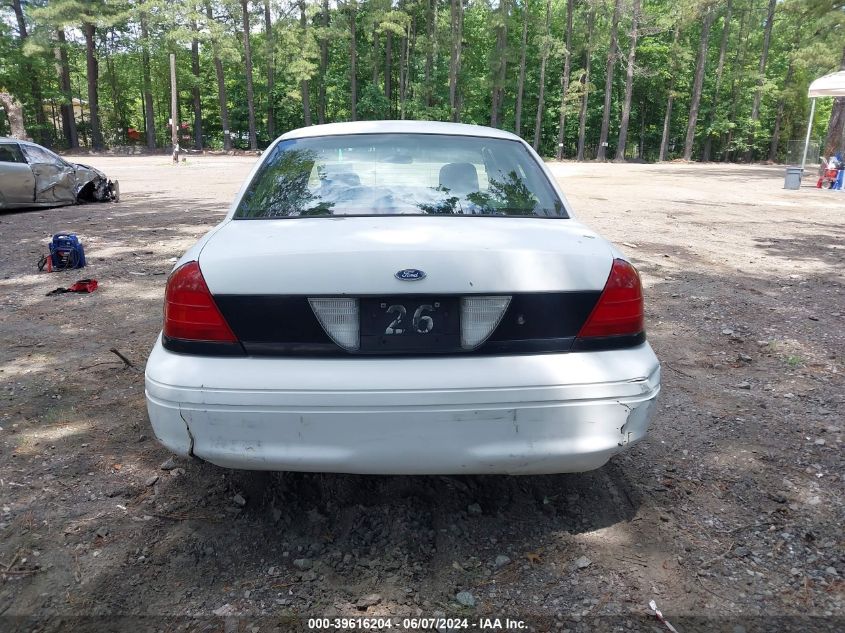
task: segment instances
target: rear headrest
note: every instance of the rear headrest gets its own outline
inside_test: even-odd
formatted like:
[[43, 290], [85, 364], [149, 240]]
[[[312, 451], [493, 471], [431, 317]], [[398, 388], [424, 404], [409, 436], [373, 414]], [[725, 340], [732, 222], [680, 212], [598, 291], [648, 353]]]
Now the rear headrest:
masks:
[[354, 172], [351, 169], [334, 166], [326, 166], [324, 176], [323, 182], [332, 185], [337, 184], [349, 186], [361, 186], [360, 177]]
[[473, 163], [451, 163], [443, 165], [440, 170], [439, 175], [439, 183], [441, 187], [448, 189], [450, 193], [462, 196], [479, 190], [479, 184], [477, 171]]

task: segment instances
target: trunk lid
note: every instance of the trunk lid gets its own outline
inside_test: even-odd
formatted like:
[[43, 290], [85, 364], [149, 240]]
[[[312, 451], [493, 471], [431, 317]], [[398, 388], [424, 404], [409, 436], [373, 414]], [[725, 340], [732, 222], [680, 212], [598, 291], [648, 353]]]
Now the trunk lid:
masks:
[[[590, 229], [571, 219], [476, 217], [389, 216], [373, 217], [295, 218], [271, 220], [231, 220], [212, 235], [198, 256], [203, 275], [213, 295], [328, 295], [530, 293], [582, 291], [602, 291], [614, 259], [610, 245]], [[425, 277], [414, 281], [398, 280], [394, 274], [405, 269], [424, 271]]]

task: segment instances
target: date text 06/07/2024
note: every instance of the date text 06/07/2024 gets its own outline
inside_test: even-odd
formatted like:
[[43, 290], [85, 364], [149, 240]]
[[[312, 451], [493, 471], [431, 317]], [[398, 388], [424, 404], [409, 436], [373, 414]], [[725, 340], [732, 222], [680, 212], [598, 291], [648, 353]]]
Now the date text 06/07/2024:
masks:
[[333, 618], [309, 618], [307, 624], [308, 630], [368, 630], [373, 631], [398, 629], [399, 630], [439, 630], [443, 629], [454, 630], [505, 631], [518, 631], [526, 628], [525, 622], [519, 619], [487, 617], [475, 619], [463, 618], [433, 617], [410, 617], [402, 618], [380, 617], [335, 617]]

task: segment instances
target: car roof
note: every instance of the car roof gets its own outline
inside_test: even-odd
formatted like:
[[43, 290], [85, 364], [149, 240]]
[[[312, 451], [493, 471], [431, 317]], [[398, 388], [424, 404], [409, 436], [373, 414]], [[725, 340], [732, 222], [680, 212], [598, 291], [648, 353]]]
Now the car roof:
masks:
[[338, 135], [387, 133], [398, 134], [427, 134], [480, 137], [514, 140], [520, 140], [518, 136], [502, 130], [484, 126], [456, 123], [428, 121], [390, 120], [386, 121], [364, 121], [337, 123], [318, 125], [295, 129], [284, 134], [279, 138], [283, 140]]
[[25, 145], [43, 147], [33, 142], [12, 137], [0, 137], [0, 142], [5, 143], [17, 143]]

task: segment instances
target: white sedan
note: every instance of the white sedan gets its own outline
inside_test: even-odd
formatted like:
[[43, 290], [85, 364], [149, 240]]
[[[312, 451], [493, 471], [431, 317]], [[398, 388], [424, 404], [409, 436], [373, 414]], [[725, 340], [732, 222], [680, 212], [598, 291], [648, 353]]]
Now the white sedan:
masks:
[[645, 337], [642, 289], [638, 272], [611, 244], [573, 218], [568, 202], [538, 155], [520, 138], [497, 129], [459, 124], [396, 121], [331, 124], [296, 130], [283, 135], [264, 153], [224, 219], [181, 258], [167, 281], [163, 328], [146, 366], [146, 395], [150, 419], [157, 438], [172, 451], [231, 468], [381, 474], [557, 473], [593, 470], [646, 435], [660, 385], [660, 365]]

